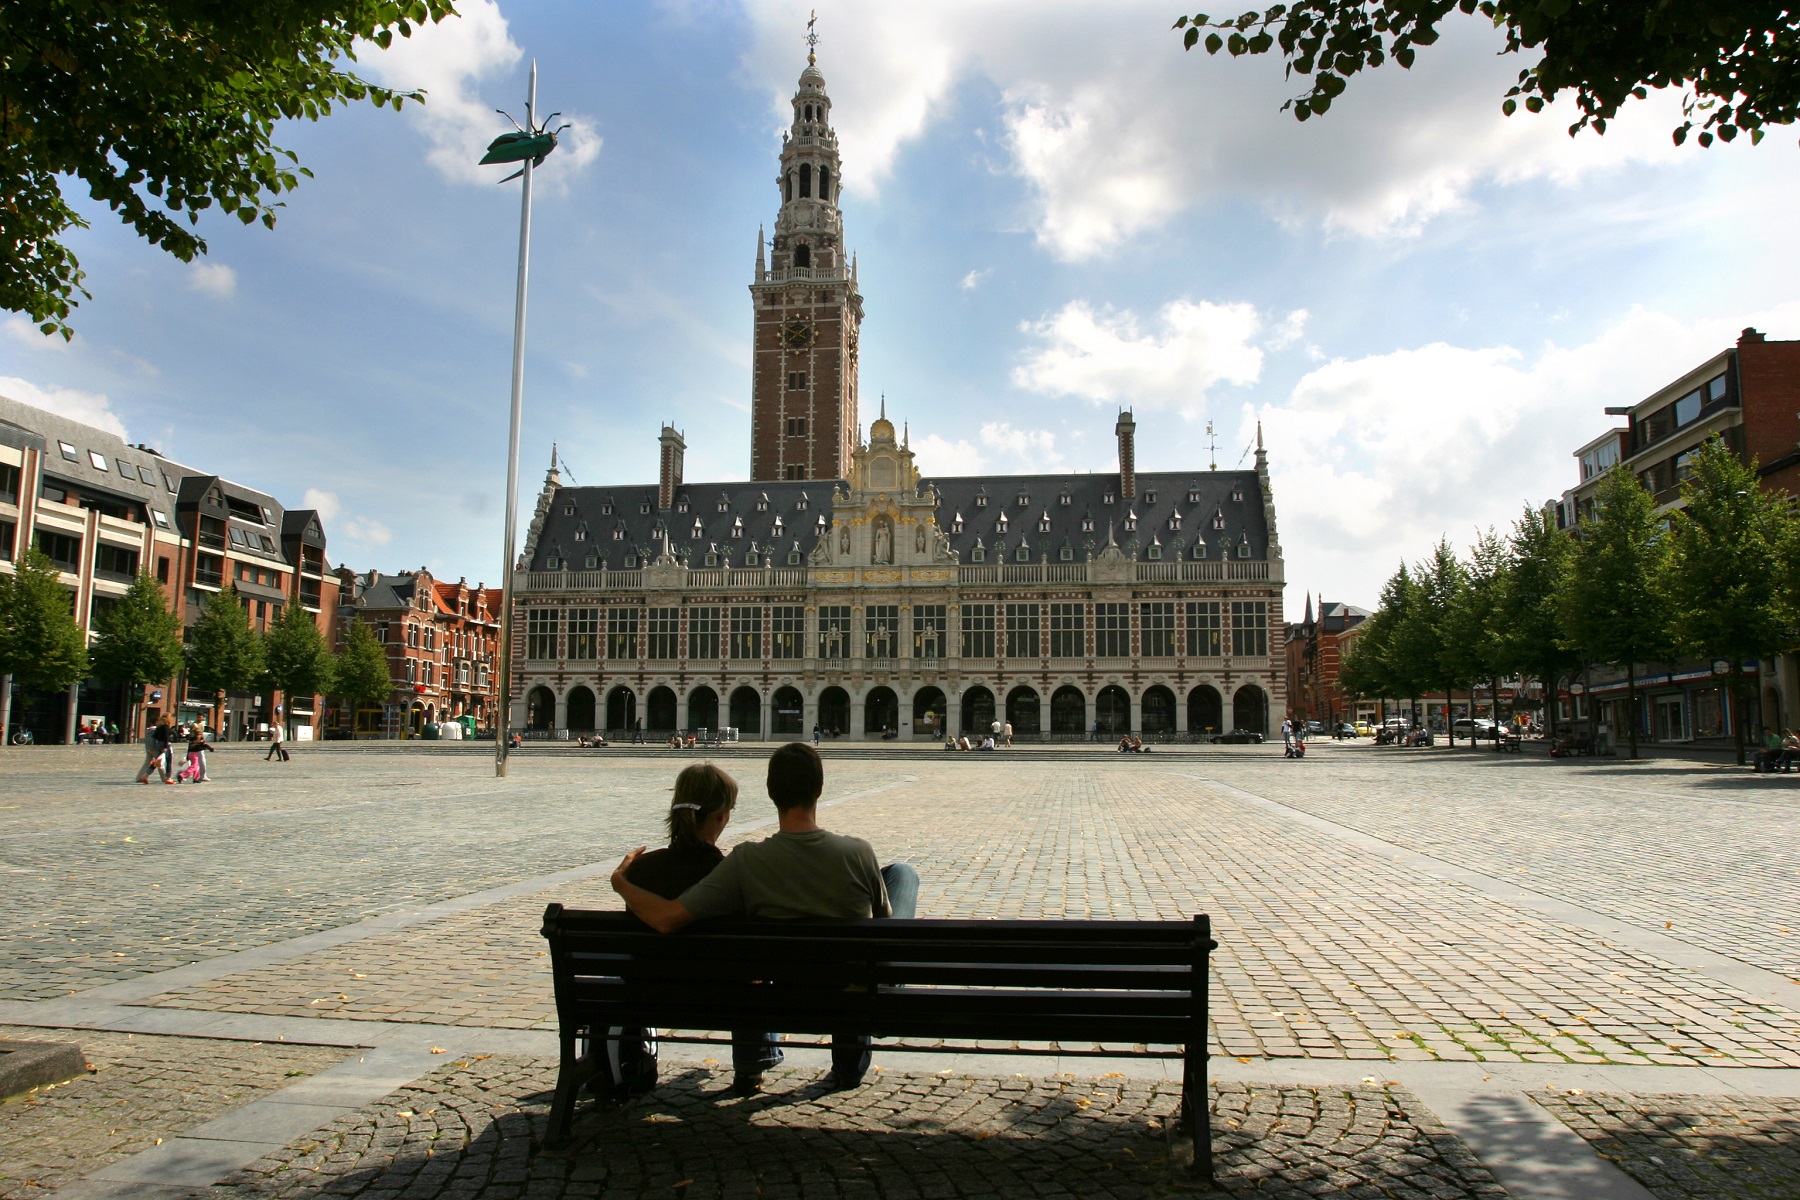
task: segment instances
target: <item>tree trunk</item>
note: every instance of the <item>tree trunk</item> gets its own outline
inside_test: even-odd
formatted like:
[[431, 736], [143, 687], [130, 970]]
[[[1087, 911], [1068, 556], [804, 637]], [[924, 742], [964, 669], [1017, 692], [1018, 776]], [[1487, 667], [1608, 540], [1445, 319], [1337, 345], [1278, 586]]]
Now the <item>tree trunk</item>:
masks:
[[12, 701], [12, 673], [0, 674], [0, 747], [10, 744]]
[[1495, 752], [1501, 752], [1502, 744], [1498, 719], [1498, 677], [1490, 677], [1490, 688], [1492, 731]]
[[1557, 727], [1556, 722], [1557, 686], [1560, 678], [1553, 672], [1541, 672], [1540, 679], [1543, 697], [1545, 721], [1548, 736], [1554, 743]]
[[1627, 715], [1629, 750], [1629, 757], [1634, 760], [1638, 758], [1637, 718], [1637, 697], [1635, 679], [1635, 663], [1627, 663], [1628, 679], [1628, 710]]
[[1445, 707], [1446, 725], [1449, 746], [1455, 749], [1456, 741], [1454, 730], [1454, 707], [1453, 684], [1446, 684], [1446, 703]]

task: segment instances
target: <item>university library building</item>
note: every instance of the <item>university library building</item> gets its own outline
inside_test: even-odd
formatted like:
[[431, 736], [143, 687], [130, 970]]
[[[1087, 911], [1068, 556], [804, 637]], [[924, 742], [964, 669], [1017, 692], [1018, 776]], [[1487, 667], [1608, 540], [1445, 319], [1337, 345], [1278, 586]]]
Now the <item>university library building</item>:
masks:
[[664, 426], [655, 484], [564, 487], [553, 455], [515, 580], [513, 725], [540, 737], [734, 729], [741, 738], [841, 737], [931, 739], [1011, 722], [1015, 738], [1188, 737], [1241, 728], [1263, 732], [1285, 712], [1281, 555], [1261, 433], [1252, 471], [1136, 472], [1132, 414], [1118, 416], [1118, 474], [922, 477], [906, 438], [883, 413], [859, 436], [857, 364], [862, 307], [855, 262], [844, 255], [838, 155], [823, 74], [808, 60], [781, 152], [780, 205], [772, 240], [759, 235], [754, 275], [751, 481], [694, 484], [683, 479], [684, 437]]

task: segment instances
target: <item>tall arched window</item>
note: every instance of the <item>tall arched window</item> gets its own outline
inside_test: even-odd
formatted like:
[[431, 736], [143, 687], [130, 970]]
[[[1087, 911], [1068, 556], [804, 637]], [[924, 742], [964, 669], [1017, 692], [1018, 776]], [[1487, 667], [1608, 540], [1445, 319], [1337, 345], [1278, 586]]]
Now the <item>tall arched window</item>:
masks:
[[821, 166], [819, 173], [819, 199], [826, 200], [831, 199], [830, 186], [830, 173], [829, 168]]
[[810, 267], [810, 247], [803, 243], [796, 245], [794, 252], [794, 265], [798, 267]]
[[804, 163], [800, 165], [799, 180], [800, 195], [803, 199], [811, 196], [812, 169], [810, 164]]
[[793, 174], [790, 170], [784, 177], [784, 200], [789, 201], [793, 200]]
[[813, 118], [813, 107], [809, 104], [804, 106], [804, 121], [811, 122]]

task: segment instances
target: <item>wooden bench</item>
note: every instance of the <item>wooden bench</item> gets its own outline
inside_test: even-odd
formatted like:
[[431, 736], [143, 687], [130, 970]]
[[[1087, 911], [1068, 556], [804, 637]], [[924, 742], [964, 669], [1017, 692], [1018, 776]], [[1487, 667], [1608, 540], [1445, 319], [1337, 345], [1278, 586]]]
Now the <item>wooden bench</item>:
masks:
[[[1204, 914], [1187, 921], [865, 920], [774, 921], [739, 919], [700, 922], [675, 935], [657, 934], [624, 912], [577, 910], [553, 903], [545, 911], [543, 927], [553, 970], [561, 1055], [548, 1144], [566, 1143], [581, 1089], [604, 1067], [604, 1037], [609, 1026], [705, 1030], [755, 1029], [817, 1036], [853, 1029], [881, 1038], [1066, 1042], [1183, 1048], [1182, 1123], [1194, 1142], [1196, 1171], [1212, 1179], [1211, 1144], [1206, 1072], [1208, 955], [1216, 946]], [[1152, 1056], [1148, 1050], [987, 1050], [949, 1047], [957, 1052], [1041, 1053], [1068, 1056]], [[944, 1052], [943, 1045], [878, 1045], [883, 1052]], [[729, 1038], [679, 1037], [662, 1040], [713, 1044]]]
[[1516, 733], [1502, 733], [1498, 741], [1498, 749], [1504, 752], [1522, 752], [1522, 736]]

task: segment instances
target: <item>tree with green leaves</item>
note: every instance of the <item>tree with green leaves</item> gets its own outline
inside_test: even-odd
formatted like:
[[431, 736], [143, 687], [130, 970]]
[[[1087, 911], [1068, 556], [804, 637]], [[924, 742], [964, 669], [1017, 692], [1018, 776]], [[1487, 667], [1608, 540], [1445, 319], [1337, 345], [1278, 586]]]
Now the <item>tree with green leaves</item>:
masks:
[[1672, 650], [1668, 634], [1668, 608], [1664, 587], [1670, 545], [1667, 531], [1652, 497], [1636, 477], [1620, 463], [1607, 472], [1596, 490], [1594, 518], [1581, 525], [1575, 553], [1561, 591], [1560, 606], [1568, 642], [1584, 661], [1604, 663], [1626, 671], [1629, 715], [1626, 723], [1630, 757], [1637, 758], [1639, 711], [1636, 678], [1638, 664], [1666, 660]]
[[272, 690], [282, 692], [285, 708], [291, 713], [295, 698], [309, 699], [330, 690], [334, 663], [330, 650], [312, 614], [299, 604], [289, 604], [281, 618], [263, 637], [264, 683]]
[[353, 723], [358, 710], [380, 706], [390, 700], [394, 690], [386, 650], [365, 622], [358, 618], [351, 621], [346, 631], [343, 647], [336, 657], [333, 673], [333, 694], [351, 711]]
[[1800, 10], [1777, 0], [1688, 0], [1683, 4], [1552, 0], [1297, 0], [1219, 20], [1203, 13], [1175, 21], [1187, 50], [1202, 44], [1209, 54], [1260, 55], [1279, 50], [1288, 74], [1312, 77], [1311, 89], [1283, 105], [1301, 121], [1326, 113], [1356, 75], [1391, 61], [1409, 70], [1420, 48], [1438, 42], [1441, 24], [1457, 15], [1476, 18], [1501, 31], [1504, 54], [1534, 55], [1503, 99], [1502, 110], [1539, 112], [1565, 90], [1572, 93], [1580, 116], [1569, 129], [1571, 136], [1588, 126], [1600, 134], [1628, 101], [1646, 99], [1651, 89], [1684, 88], [1684, 120], [1672, 131], [1675, 144], [1682, 144], [1701, 117], [1700, 145], [1734, 140], [1740, 132], [1759, 142], [1766, 126], [1790, 124], [1800, 116]]
[[1697, 657], [1728, 660], [1737, 763], [1745, 763], [1745, 716], [1748, 710], [1743, 662], [1771, 657], [1792, 643], [1794, 630], [1782, 613], [1783, 551], [1791, 521], [1787, 496], [1761, 490], [1753, 464], [1747, 465], [1716, 435], [1697, 449], [1682, 487], [1683, 507], [1675, 513], [1670, 531], [1670, 552], [1666, 583], [1670, 631], [1678, 648]]
[[1397, 640], [1399, 658], [1406, 664], [1405, 671], [1427, 690], [1442, 686], [1446, 699], [1446, 731], [1454, 747], [1453, 694], [1456, 686], [1467, 678], [1463, 653], [1452, 641], [1451, 616], [1467, 583], [1466, 571], [1445, 539], [1441, 538], [1430, 559], [1413, 567], [1407, 617]]
[[[61, 583], [61, 572], [44, 552], [34, 546], [18, 558], [12, 577], [0, 579], [0, 672], [26, 694], [64, 694], [88, 675], [89, 661], [85, 635], [73, 616], [74, 593]], [[0, 717], [10, 725], [10, 683]], [[68, 740], [73, 741], [74, 729], [69, 729]]]
[[122, 598], [98, 616], [95, 623], [96, 640], [92, 650], [93, 670], [99, 680], [130, 689], [132, 711], [129, 729], [135, 731], [142, 690], [148, 684], [169, 682], [183, 669], [184, 657], [180, 618], [169, 608], [161, 584], [149, 573], [140, 573]]
[[230, 582], [223, 589], [209, 597], [198, 620], [194, 624], [187, 649], [188, 688], [214, 698], [215, 706], [224, 693], [247, 690], [257, 682], [263, 671], [262, 642], [250, 625], [247, 610]]
[[1501, 660], [1504, 673], [1536, 677], [1541, 683], [1550, 735], [1554, 736], [1556, 698], [1560, 678], [1579, 669], [1582, 660], [1569, 649], [1558, 601], [1575, 551], [1573, 539], [1557, 525], [1551, 506], [1538, 510], [1527, 506], [1512, 531], [1507, 543], [1509, 562], [1504, 601], [1505, 622], [1501, 633]]
[[[1492, 701], [1496, 746], [1498, 742], [1498, 679], [1505, 671], [1504, 633], [1506, 626], [1505, 604], [1510, 564], [1503, 544], [1491, 528], [1479, 534], [1464, 572], [1464, 585], [1453, 597], [1448, 618], [1449, 633], [1445, 650], [1457, 672], [1471, 687], [1470, 714], [1473, 719], [1475, 685], [1487, 681]], [[1477, 740], [1471, 727], [1471, 746]]]
[[84, 276], [64, 238], [87, 223], [63, 195], [75, 180], [146, 240], [187, 263], [208, 249], [193, 227], [210, 207], [242, 222], [274, 227], [280, 197], [310, 173], [272, 140], [278, 121], [323, 118], [341, 105], [365, 100], [397, 109], [424, 94], [373, 86], [344, 68], [361, 42], [386, 47], [399, 35], [454, 14], [453, 0], [284, 0], [280, 3], [222, 4], [205, 0], [9, 0], [0, 10], [0, 218], [0, 307], [29, 314], [45, 333], [70, 337], [69, 317]]

